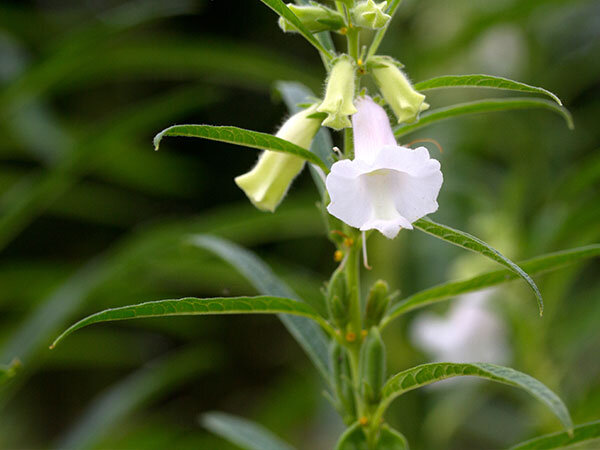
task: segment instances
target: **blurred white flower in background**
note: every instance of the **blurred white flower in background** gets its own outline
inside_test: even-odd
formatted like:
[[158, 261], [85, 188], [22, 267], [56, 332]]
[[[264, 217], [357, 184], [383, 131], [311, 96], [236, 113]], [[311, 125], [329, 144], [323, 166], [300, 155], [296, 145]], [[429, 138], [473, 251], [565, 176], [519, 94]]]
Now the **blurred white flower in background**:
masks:
[[488, 301], [494, 292], [494, 288], [467, 294], [454, 301], [445, 317], [430, 313], [422, 313], [412, 324], [411, 335], [414, 345], [430, 355], [433, 361], [440, 362], [485, 362], [499, 364], [506, 364], [510, 358], [510, 352], [507, 340], [506, 328], [500, 317], [489, 308]]

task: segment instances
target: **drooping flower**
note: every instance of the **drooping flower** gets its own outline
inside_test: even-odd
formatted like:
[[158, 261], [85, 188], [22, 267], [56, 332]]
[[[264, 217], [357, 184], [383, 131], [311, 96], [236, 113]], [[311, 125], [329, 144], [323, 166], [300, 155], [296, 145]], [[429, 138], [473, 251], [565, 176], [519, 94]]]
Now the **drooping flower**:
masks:
[[397, 118], [398, 123], [410, 123], [415, 121], [418, 117], [419, 113], [428, 109], [430, 105], [425, 102], [425, 96], [416, 91], [406, 76], [398, 66], [397, 62], [388, 57], [382, 56], [376, 56], [369, 59], [370, 69], [381, 92], [386, 102], [389, 104]]
[[[271, 151], [264, 151], [259, 158], [258, 162], [252, 170], [235, 178], [235, 182], [245, 193], [254, 205], [260, 210], [273, 212], [285, 196], [292, 182], [302, 169], [305, 163], [304, 159], [290, 154]], [[310, 148], [312, 140], [320, 127], [320, 120], [308, 117], [316, 112], [316, 104], [290, 117], [283, 125], [276, 134], [277, 137], [284, 139], [306, 149]]]
[[438, 160], [431, 159], [426, 148], [411, 149], [397, 145], [385, 110], [368, 97], [362, 97], [357, 100], [358, 112], [352, 116], [355, 158], [351, 160], [347, 159], [334, 163], [326, 180], [326, 187], [332, 201], [327, 208], [329, 213], [346, 223], [363, 231], [376, 229], [390, 239], [395, 237], [401, 228], [413, 229], [412, 222], [438, 209], [437, 197], [443, 181]]
[[355, 86], [355, 68], [351, 58], [346, 55], [340, 57], [335, 61], [327, 82], [325, 97], [322, 103], [317, 109], [318, 112], [328, 113], [322, 125], [338, 130], [352, 126], [348, 116], [353, 114], [357, 111], [353, 103]]

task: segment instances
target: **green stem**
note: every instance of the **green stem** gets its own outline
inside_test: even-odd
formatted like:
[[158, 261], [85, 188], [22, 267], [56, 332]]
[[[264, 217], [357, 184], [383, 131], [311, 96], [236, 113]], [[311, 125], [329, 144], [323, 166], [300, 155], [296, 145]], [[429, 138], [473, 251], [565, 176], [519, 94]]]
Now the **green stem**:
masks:
[[360, 386], [359, 363], [359, 359], [360, 343], [354, 343], [347, 345], [347, 352], [349, 356], [353, 390], [357, 416], [357, 420], [365, 415], [365, 406], [360, 395]]
[[347, 36], [348, 50], [348, 54], [356, 61], [359, 57], [359, 30], [355, 27], [350, 24], [346, 35]]
[[356, 334], [357, 341], [359, 340], [362, 327], [362, 323], [360, 297], [359, 262], [360, 258], [360, 236], [355, 233], [348, 227], [345, 233], [353, 238], [353, 244], [349, 247], [348, 252], [347, 260], [345, 264], [346, 280], [350, 295], [350, 323], [352, 331]]

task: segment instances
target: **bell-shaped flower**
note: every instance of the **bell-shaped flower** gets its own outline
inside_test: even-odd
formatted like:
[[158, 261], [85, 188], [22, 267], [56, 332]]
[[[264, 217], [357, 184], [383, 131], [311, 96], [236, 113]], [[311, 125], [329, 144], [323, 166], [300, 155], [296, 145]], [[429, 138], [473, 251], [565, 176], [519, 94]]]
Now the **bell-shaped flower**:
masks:
[[327, 116], [322, 124], [337, 130], [352, 126], [348, 116], [353, 114], [357, 111], [353, 103], [355, 88], [355, 68], [351, 58], [347, 54], [340, 57], [335, 61], [327, 82], [325, 97], [323, 101], [317, 109], [318, 112], [327, 113]]
[[495, 291], [488, 289], [486, 290], [463, 295], [456, 300], [445, 316], [440, 316], [430, 313], [424, 313], [417, 317], [413, 323], [411, 329], [412, 340], [415, 345], [431, 355], [434, 361], [471, 362], [482, 361], [498, 364], [506, 364], [510, 358], [510, 353], [505, 324], [499, 315], [491, 310], [488, 304]]
[[385, 110], [368, 97], [357, 99], [358, 112], [352, 116], [353, 125], [355, 160], [346, 159], [334, 163], [326, 180], [326, 186], [332, 202], [327, 207], [329, 213], [346, 223], [363, 231], [376, 229], [390, 239], [395, 237], [401, 228], [413, 229], [412, 222], [438, 209], [437, 197], [443, 181], [438, 160], [431, 159], [426, 148], [411, 149], [397, 145]]
[[428, 109], [430, 104], [425, 103], [425, 96], [416, 91], [406, 76], [401, 70], [398, 65], [393, 59], [383, 56], [376, 56], [369, 59], [369, 67], [377, 84], [379, 89], [385, 100], [390, 106], [397, 118], [399, 123], [410, 123], [415, 121], [418, 117], [419, 113]]
[[388, 23], [391, 18], [391, 16], [385, 13], [387, 6], [387, 0], [380, 3], [376, 3], [372, 0], [367, 0], [358, 3], [352, 10], [352, 15], [355, 24], [361, 27], [373, 29], [378, 29], [383, 27]]
[[[273, 212], [285, 196], [293, 180], [302, 169], [305, 163], [304, 159], [290, 154], [265, 150], [260, 156], [258, 162], [252, 170], [235, 178], [235, 182], [245, 193], [254, 205], [260, 210]], [[306, 149], [310, 148], [312, 140], [320, 127], [320, 120], [308, 117], [316, 112], [316, 104], [290, 117], [277, 132], [276, 136]]]

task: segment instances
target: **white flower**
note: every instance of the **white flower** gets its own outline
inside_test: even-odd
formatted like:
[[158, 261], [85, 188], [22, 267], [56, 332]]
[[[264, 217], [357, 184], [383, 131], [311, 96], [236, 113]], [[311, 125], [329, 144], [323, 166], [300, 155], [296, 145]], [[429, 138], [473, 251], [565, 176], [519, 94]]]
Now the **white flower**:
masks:
[[426, 148], [411, 149], [397, 145], [387, 116], [384, 110], [369, 97], [364, 97], [357, 100], [358, 112], [352, 116], [354, 139], [355, 160], [340, 160], [333, 165], [325, 183], [332, 202], [327, 207], [329, 213], [346, 223], [363, 231], [376, 229], [390, 239], [395, 237], [401, 228], [412, 229], [412, 222], [438, 209], [437, 197], [443, 181], [439, 161], [431, 159]]
[[507, 363], [510, 355], [505, 326], [501, 319], [488, 308], [486, 304], [494, 290], [486, 290], [461, 296], [451, 308], [446, 318], [429, 313], [421, 314], [413, 323], [411, 332], [413, 343], [432, 356], [434, 361], [463, 363], [470, 362], [487, 362], [499, 364]]

